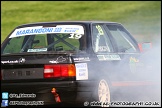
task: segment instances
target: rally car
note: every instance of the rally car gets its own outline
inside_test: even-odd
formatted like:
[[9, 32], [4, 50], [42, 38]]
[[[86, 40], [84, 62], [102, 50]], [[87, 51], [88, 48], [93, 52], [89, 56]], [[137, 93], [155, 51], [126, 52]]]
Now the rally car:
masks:
[[[122, 90], [129, 87], [135, 87], [137, 91], [137, 87], [152, 85], [153, 83], [151, 77], [146, 77], [140, 73], [146, 73], [144, 70], [145, 64], [140, 61], [140, 57], [142, 49], [142, 44], [138, 44], [134, 37], [126, 30], [122, 24], [116, 22], [100, 21], [60, 21], [56, 22], [41, 22], [21, 25], [15, 28], [8, 36], [1, 45], [1, 93], [8, 93], [8, 100], [14, 100], [41, 101], [43, 105], [53, 105], [63, 103], [67, 103], [71, 104], [80, 103], [85, 107], [89, 104], [84, 102], [98, 101], [99, 102], [109, 102], [117, 97], [118, 88], [122, 88]], [[26, 94], [32, 94], [34, 97], [25, 98]], [[24, 103], [16, 103], [10, 102], [9, 105], [22, 104]], [[150, 72], [146, 71], [148, 75]], [[129, 92], [129, 89], [125, 90]]]

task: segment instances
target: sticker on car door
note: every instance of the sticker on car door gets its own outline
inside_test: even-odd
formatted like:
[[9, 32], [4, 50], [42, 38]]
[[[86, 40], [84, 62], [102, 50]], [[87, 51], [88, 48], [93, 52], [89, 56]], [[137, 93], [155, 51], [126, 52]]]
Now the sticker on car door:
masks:
[[120, 56], [115, 54], [111, 55], [97, 55], [97, 56], [100, 61], [107, 60], [121, 60]]

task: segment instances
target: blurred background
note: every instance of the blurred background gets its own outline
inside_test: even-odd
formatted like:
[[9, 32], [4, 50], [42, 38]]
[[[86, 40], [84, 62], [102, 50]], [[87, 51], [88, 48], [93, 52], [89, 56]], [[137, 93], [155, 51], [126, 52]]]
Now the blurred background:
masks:
[[136, 38], [138, 42], [148, 42], [157, 43], [157, 41], [161, 43], [161, 1], [1, 1], [1, 43], [9, 34], [16, 26], [27, 23], [40, 22], [56, 21], [79, 20], [100, 20], [107, 21], [118, 22], [124, 25], [125, 28]]

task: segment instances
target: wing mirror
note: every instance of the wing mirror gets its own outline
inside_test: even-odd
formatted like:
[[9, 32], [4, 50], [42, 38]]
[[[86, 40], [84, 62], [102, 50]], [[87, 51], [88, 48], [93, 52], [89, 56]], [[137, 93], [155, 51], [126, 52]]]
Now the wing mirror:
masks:
[[152, 47], [152, 43], [150, 42], [146, 42], [142, 43], [138, 43], [138, 46], [140, 50], [140, 52], [145, 52], [151, 49]]

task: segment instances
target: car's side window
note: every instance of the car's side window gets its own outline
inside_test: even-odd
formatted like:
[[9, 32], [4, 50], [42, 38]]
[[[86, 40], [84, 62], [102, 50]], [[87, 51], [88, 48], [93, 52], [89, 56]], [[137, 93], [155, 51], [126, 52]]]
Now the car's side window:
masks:
[[105, 30], [104, 29], [103, 25], [99, 24], [96, 24], [92, 25], [92, 40], [93, 48], [94, 52], [98, 54], [112, 52], [112, 45], [111, 47], [110, 41]]
[[125, 52], [132, 53], [136, 52], [136, 49], [132, 40], [129, 35], [126, 31], [122, 26], [114, 25], [107, 25], [108, 31], [109, 31], [111, 35], [114, 39], [117, 45], [117, 51], [120, 52]]

